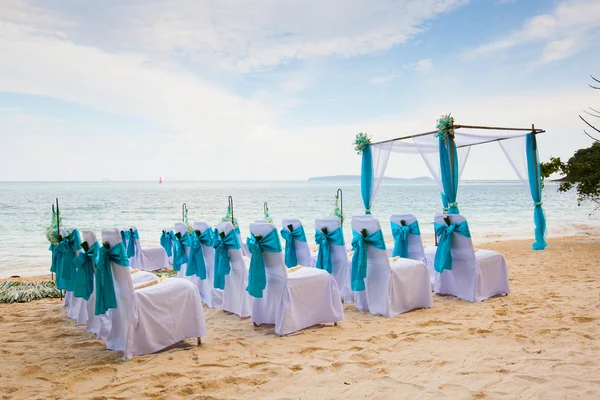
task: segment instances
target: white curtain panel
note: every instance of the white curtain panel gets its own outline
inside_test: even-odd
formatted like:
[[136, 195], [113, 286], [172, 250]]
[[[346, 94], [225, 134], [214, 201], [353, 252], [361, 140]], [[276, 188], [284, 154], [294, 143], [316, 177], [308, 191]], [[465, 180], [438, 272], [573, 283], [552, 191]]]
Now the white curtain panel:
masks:
[[531, 196], [531, 193], [528, 178], [528, 174], [526, 150], [526, 136], [513, 140], [509, 140], [499, 141], [498, 143], [503, 151], [512, 167], [525, 189], [527, 193]]

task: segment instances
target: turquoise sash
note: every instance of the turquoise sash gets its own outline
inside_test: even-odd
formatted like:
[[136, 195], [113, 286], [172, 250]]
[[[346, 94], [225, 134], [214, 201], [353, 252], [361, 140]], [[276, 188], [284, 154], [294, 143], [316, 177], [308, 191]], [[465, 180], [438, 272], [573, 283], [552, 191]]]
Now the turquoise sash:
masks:
[[173, 270], [180, 271], [181, 265], [182, 265], [188, 262], [188, 256], [185, 251], [184, 246], [190, 247], [191, 243], [191, 239], [189, 234], [187, 230], [179, 240], [176, 235], [174, 236], [173, 249]]
[[365, 289], [364, 279], [366, 278], [367, 270], [367, 245], [382, 250], [386, 249], [384, 238], [381, 230], [378, 230], [365, 237], [361, 234], [354, 231], [353, 232], [352, 248], [354, 252], [352, 259], [351, 286], [352, 291], [361, 291]]
[[160, 239], [160, 243], [163, 248], [164, 248], [168, 257], [171, 257], [173, 253], [172, 251], [173, 247], [174, 236], [172, 231], [163, 231]]
[[316, 268], [325, 270], [331, 274], [332, 270], [331, 251], [330, 246], [333, 245], [344, 246], [345, 244], [342, 228], [338, 228], [333, 231], [326, 234], [320, 230], [316, 230], [315, 235], [315, 242], [319, 247]]
[[186, 270], [186, 276], [196, 275], [202, 280], [206, 280], [206, 265], [204, 257], [202, 245], [213, 246], [213, 237], [211, 229], [207, 229], [199, 236], [195, 233], [191, 235], [191, 242], [189, 258]]
[[87, 301], [92, 293], [94, 288], [94, 266], [97, 258], [100, 245], [98, 242], [94, 242], [87, 252], [84, 251], [78, 254], [74, 261], [76, 268], [76, 272], [74, 282], [74, 288], [73, 293], [74, 297], [82, 298]]
[[435, 233], [439, 238], [438, 244], [434, 261], [434, 270], [440, 273], [445, 269], [450, 270], [452, 269], [452, 260], [451, 249], [453, 241], [453, 233], [456, 233], [468, 238], [471, 237], [467, 222], [465, 221], [459, 224], [449, 224], [451, 225], [434, 223], [435, 229]]
[[408, 258], [408, 235], [410, 234], [420, 236], [420, 231], [418, 221], [414, 221], [414, 222], [408, 225], [399, 225], [394, 222], [390, 221], [391, 224], [392, 234], [395, 240], [394, 249], [392, 255], [394, 257], [399, 256], [402, 258]]
[[304, 242], [307, 242], [303, 225], [291, 231], [284, 229], [281, 230], [281, 235], [284, 239], [286, 243], [285, 248], [285, 264], [289, 269], [298, 265], [298, 264], [294, 239]]
[[263, 251], [276, 253], [282, 251], [281, 244], [276, 229], [273, 229], [266, 235], [257, 241], [255, 236], [251, 233], [251, 236], [247, 239], [246, 243], [251, 254], [251, 259], [248, 280], [248, 286], [246, 289], [250, 295], [256, 298], [263, 298], [263, 291], [266, 286], [266, 271], [264, 261]]
[[135, 257], [136, 253], [136, 249], [135, 245], [136, 243], [136, 239], [139, 239], [139, 235], [137, 230], [133, 230], [135, 231], [126, 231], [126, 235], [128, 240], [127, 245], [127, 256], [130, 258]]
[[52, 252], [52, 260], [50, 270], [50, 272], [56, 273], [57, 269], [58, 259], [58, 254], [57, 249], [58, 245], [52, 244], [51, 243], [48, 250]]
[[67, 235], [59, 245], [57, 249], [61, 252], [60, 259], [60, 276], [63, 281], [61, 282], [62, 290], [72, 291], [74, 286], [75, 271], [76, 267], [73, 261], [76, 256], [76, 251], [81, 249], [81, 237], [78, 230], [75, 229]]
[[230, 260], [228, 252], [229, 249], [241, 249], [241, 242], [235, 229], [233, 229], [222, 239], [217, 230], [214, 230], [214, 240], [213, 247], [215, 248], [214, 283], [214, 288], [221, 289], [225, 289], [225, 276], [229, 274], [231, 269]]
[[108, 309], [117, 308], [117, 303], [111, 267], [111, 261], [119, 266], [129, 266], [129, 262], [124, 245], [121, 242], [108, 249], [104, 246], [100, 246], [96, 265], [96, 284], [95, 315], [101, 315], [106, 313]]

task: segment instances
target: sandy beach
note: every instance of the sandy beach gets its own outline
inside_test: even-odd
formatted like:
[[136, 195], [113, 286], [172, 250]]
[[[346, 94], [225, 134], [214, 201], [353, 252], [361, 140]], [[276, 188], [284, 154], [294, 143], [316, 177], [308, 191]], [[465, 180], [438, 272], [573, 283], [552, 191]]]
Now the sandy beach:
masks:
[[548, 240], [548, 251], [534, 252], [530, 250], [531, 240], [477, 243], [477, 247], [497, 250], [505, 254], [509, 267], [512, 294], [475, 304], [448, 297], [435, 296], [433, 309], [418, 310], [389, 319], [360, 312], [352, 305], [345, 305], [345, 319], [337, 326], [320, 326], [307, 329], [287, 337], [275, 337], [272, 326], [253, 327], [251, 322], [219, 310], [205, 309], [208, 334], [199, 348], [193, 339], [159, 353], [122, 361], [122, 353], [106, 350], [104, 343], [69, 320], [59, 300], [43, 300], [22, 304], [0, 305], [0, 395], [4, 398], [171, 398], [186, 397], [202, 399], [243, 398], [268, 399], [359, 398], [385, 399], [390, 398], [520, 398], [527, 399], [600, 398], [600, 282], [598, 275], [600, 252], [600, 236], [580, 236]]

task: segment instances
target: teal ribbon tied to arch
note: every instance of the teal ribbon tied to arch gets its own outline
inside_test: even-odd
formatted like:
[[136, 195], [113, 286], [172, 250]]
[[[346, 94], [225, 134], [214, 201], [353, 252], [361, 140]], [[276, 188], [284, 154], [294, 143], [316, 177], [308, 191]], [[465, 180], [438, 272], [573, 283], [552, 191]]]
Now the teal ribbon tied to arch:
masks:
[[95, 265], [100, 247], [100, 243], [96, 242], [89, 247], [89, 249], [78, 254], [74, 260], [76, 268], [73, 293], [74, 297], [85, 299], [87, 301], [91, 295], [94, 289], [94, 273]]
[[264, 260], [263, 252], [270, 252], [275, 253], [283, 251], [276, 228], [258, 240], [251, 232], [251, 236], [247, 238], [246, 243], [251, 255], [250, 269], [249, 270], [247, 292], [252, 296], [256, 298], [263, 298], [263, 291], [266, 287], [266, 270]]
[[361, 291], [365, 289], [364, 279], [366, 278], [367, 270], [367, 245], [382, 250], [386, 249], [384, 238], [381, 230], [378, 230], [366, 236], [366, 237], [361, 234], [354, 231], [353, 232], [352, 248], [354, 252], [352, 259], [351, 282], [351, 291]]
[[392, 221], [391, 222], [392, 235], [395, 241], [392, 257], [400, 256], [402, 258], [408, 258], [408, 237], [410, 234], [420, 236], [420, 230], [419, 226], [418, 221], [414, 221], [414, 222], [408, 225], [399, 225]]
[[434, 260], [434, 267], [435, 271], [442, 273], [443, 270], [452, 270], [452, 256], [451, 251], [453, 240], [453, 234], [459, 234], [465, 237], [469, 238], [471, 237], [468, 225], [466, 221], [457, 224], [452, 223], [451, 225], [434, 223], [435, 233], [439, 238], [436, 253]]
[[214, 240], [213, 247], [215, 248], [214, 283], [214, 288], [223, 290], [225, 287], [225, 276], [229, 274], [231, 269], [230, 260], [228, 252], [230, 249], [235, 250], [241, 248], [241, 243], [237, 232], [233, 228], [223, 239], [215, 228], [214, 235]]
[[210, 229], [206, 229], [199, 237], [196, 233], [191, 234], [191, 238], [190, 253], [188, 258], [188, 262], [186, 270], [186, 276], [190, 276], [194, 275], [198, 276], [201, 280], [205, 280], [207, 275], [206, 270], [206, 265], [202, 245], [213, 247], [213, 233]]
[[59, 289], [69, 291], [73, 291], [73, 283], [75, 276], [76, 267], [74, 263], [74, 260], [76, 256], [76, 251], [81, 249], [81, 237], [78, 230], [76, 228], [65, 237], [58, 246], [58, 251], [61, 253], [60, 258], [60, 277], [63, 281]]
[[180, 271], [181, 265], [187, 263], [189, 259], [184, 247], [190, 247], [191, 243], [191, 239], [189, 233], [186, 231], [180, 239], [175, 234], [173, 244], [173, 270]]
[[307, 242], [307, 240], [303, 226], [301, 226], [291, 231], [287, 229], [281, 229], [281, 235], [285, 241], [285, 264], [289, 269], [298, 265], [296, 250], [294, 240], [298, 240], [303, 242]]
[[317, 259], [316, 268], [326, 270], [330, 275], [332, 271], [331, 250], [330, 245], [344, 246], [345, 242], [342, 228], [338, 228], [326, 234], [320, 230], [316, 230], [315, 235], [315, 243], [319, 246]]
[[117, 308], [117, 303], [111, 267], [111, 261], [119, 266], [129, 267], [129, 260], [123, 243], [119, 243], [108, 249], [103, 246], [99, 247], [96, 265], [96, 282], [95, 315], [101, 315], [106, 313], [110, 309]]
[[160, 243], [163, 248], [164, 248], [166, 253], [168, 257], [171, 257], [173, 253], [173, 246], [174, 236], [172, 231], [163, 231], [160, 238]]

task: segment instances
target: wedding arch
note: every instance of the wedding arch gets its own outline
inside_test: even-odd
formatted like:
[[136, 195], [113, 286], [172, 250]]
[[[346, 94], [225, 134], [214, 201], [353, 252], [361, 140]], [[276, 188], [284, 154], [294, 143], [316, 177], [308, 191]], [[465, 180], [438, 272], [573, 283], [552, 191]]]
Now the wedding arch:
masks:
[[545, 241], [546, 233], [546, 222], [542, 204], [542, 180], [537, 145], [536, 135], [546, 132], [533, 126], [529, 128], [514, 128], [457, 124], [449, 114], [438, 119], [437, 129], [433, 131], [391, 139], [373, 143], [367, 135], [359, 133], [354, 141], [355, 149], [362, 157], [361, 180], [361, 194], [366, 213], [370, 215], [373, 202], [383, 178], [391, 153], [421, 155], [440, 190], [444, 213], [459, 214], [457, 198], [458, 184], [472, 146], [495, 142], [499, 145], [525, 189], [530, 194], [533, 201], [535, 230], [535, 241], [532, 246], [532, 250], [543, 250], [547, 245]]

